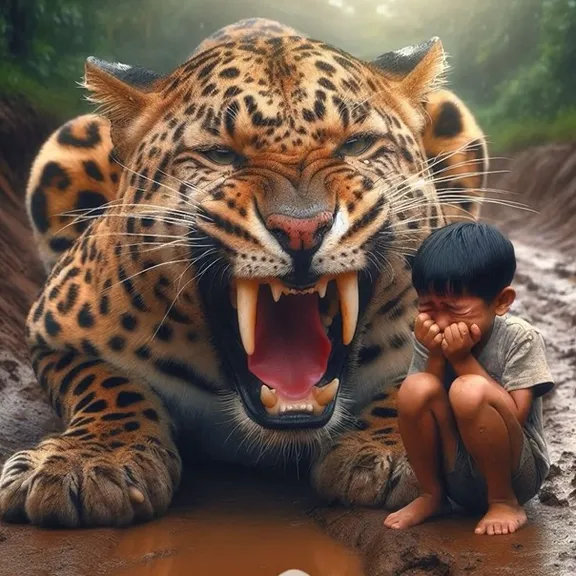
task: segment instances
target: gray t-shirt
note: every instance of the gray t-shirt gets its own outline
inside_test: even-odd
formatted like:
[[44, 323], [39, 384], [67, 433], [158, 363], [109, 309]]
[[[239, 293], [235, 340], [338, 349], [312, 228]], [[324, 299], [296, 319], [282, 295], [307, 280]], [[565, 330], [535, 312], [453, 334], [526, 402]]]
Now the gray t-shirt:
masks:
[[[487, 373], [508, 392], [521, 389], [534, 388], [534, 399], [528, 416], [523, 427], [532, 449], [541, 478], [545, 478], [550, 468], [550, 462], [543, 430], [542, 405], [542, 396], [553, 388], [554, 384], [546, 359], [545, 343], [539, 331], [525, 320], [509, 314], [501, 317], [496, 316], [491, 334], [486, 343], [475, 357]], [[413, 357], [409, 372], [411, 374], [425, 371], [428, 354], [427, 349], [414, 339], [413, 335]], [[447, 390], [457, 376], [451, 366], [447, 362], [444, 381], [444, 385]]]

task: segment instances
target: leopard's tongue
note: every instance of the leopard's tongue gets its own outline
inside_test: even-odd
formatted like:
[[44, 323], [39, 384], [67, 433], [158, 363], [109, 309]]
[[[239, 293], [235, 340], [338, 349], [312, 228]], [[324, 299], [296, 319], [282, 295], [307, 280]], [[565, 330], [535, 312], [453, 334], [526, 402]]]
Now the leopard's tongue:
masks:
[[284, 295], [276, 304], [267, 286], [259, 291], [257, 310], [254, 353], [248, 356], [248, 369], [268, 386], [275, 389], [285, 398], [295, 400], [306, 398], [314, 385], [318, 383], [326, 371], [331, 349], [331, 345], [320, 318], [318, 303], [318, 294], [294, 295]]

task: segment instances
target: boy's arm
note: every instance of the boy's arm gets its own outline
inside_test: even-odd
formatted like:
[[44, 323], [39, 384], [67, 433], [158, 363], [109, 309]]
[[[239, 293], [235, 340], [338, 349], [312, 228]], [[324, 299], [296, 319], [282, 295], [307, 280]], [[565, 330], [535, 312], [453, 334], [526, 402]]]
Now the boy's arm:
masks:
[[[518, 418], [523, 424], [530, 410], [530, 405], [534, 398], [544, 395], [554, 387], [554, 381], [547, 362], [545, 342], [538, 331], [531, 329], [517, 334], [507, 356], [501, 380], [501, 384], [513, 399], [518, 408], [520, 414]], [[522, 414], [526, 413], [524, 419], [520, 420]]]
[[444, 380], [446, 365], [446, 361], [443, 355], [441, 354], [429, 354], [424, 371], [437, 377], [440, 381]]
[[434, 375], [443, 381], [445, 370], [445, 359], [441, 352], [438, 354], [431, 354], [427, 348], [417, 340], [414, 334], [412, 334], [413, 344], [413, 355], [411, 365], [408, 372], [408, 375], [418, 373], [426, 372]]
[[516, 418], [521, 425], [524, 425], [529, 414], [534, 397], [534, 388], [529, 388], [525, 389], [522, 389], [509, 392], [509, 394], [512, 398], [516, 406]]

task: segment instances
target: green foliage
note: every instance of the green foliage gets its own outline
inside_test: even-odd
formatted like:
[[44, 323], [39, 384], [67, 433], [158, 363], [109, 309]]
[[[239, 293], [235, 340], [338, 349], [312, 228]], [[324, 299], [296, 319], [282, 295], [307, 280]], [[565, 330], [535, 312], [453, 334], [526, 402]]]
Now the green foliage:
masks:
[[478, 120], [485, 130], [491, 154], [510, 153], [530, 146], [534, 146], [551, 142], [570, 142], [576, 140], [576, 107], [559, 110], [553, 118], [531, 117], [527, 121], [513, 120], [495, 121], [493, 113], [490, 109], [481, 109], [477, 111]]
[[[87, 104], [83, 99], [79, 88], [74, 88], [73, 83], [70, 78], [58, 81], [51, 80], [46, 82], [41, 81], [32, 75], [27, 73], [20, 67], [11, 62], [0, 61], [0, 91], [5, 94], [24, 94], [36, 108], [65, 119], [80, 114], [88, 112], [89, 108]], [[72, 90], [68, 83], [72, 82]]]
[[259, 16], [280, 20], [314, 37], [336, 45], [362, 58], [370, 59], [386, 51], [422, 41], [436, 35], [440, 36], [449, 55], [450, 85], [480, 115], [483, 125], [498, 149], [551, 139], [576, 139], [575, 113], [576, 107], [576, 0], [357, 0], [267, 0], [22, 0], [1, 0], [0, 5], [0, 91], [23, 92], [37, 105], [66, 118], [89, 109], [77, 84], [82, 77], [85, 58], [90, 55], [145, 66], [166, 74], [184, 60], [202, 39], [224, 25], [242, 18]]
[[[542, 0], [538, 21], [537, 40], [532, 58], [511, 70], [509, 77], [494, 85], [491, 105], [480, 114], [486, 132], [491, 134], [495, 149], [504, 150], [551, 141], [576, 140], [576, 77], [574, 73], [574, 64], [576, 56], [576, 0]], [[497, 45], [494, 46], [490, 60], [495, 60], [497, 56]]]
[[93, 40], [94, 31], [91, 20], [94, 10], [94, 4], [68, 0], [6, 0], [0, 12], [0, 61], [0, 89], [5, 93], [20, 93], [26, 95], [34, 105], [51, 113], [66, 117], [82, 112], [87, 109], [77, 85], [81, 78], [87, 45]]

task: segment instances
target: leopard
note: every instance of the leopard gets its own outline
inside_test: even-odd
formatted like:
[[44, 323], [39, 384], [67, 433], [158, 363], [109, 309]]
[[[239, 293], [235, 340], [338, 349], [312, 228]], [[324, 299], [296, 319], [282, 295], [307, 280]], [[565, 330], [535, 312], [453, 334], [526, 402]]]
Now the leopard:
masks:
[[26, 321], [26, 338], [34, 373], [63, 428], [6, 459], [0, 478], [0, 515], [5, 521], [64, 527], [125, 526], [165, 515], [182, 482], [183, 450], [190, 448], [201, 459], [280, 471], [297, 465], [322, 501], [395, 510], [416, 495], [417, 485], [403, 447], [397, 424], [396, 394], [411, 360], [411, 333], [418, 300], [411, 284], [411, 263], [418, 246], [431, 231], [459, 218], [477, 219], [484, 198], [488, 160], [486, 138], [467, 105], [445, 86], [446, 55], [439, 37], [366, 60], [272, 20], [244, 19], [209, 36], [172, 72], [161, 74], [143, 67], [87, 57], [82, 83], [95, 110], [68, 120], [45, 141], [32, 163], [26, 190], [26, 208], [46, 277]]

